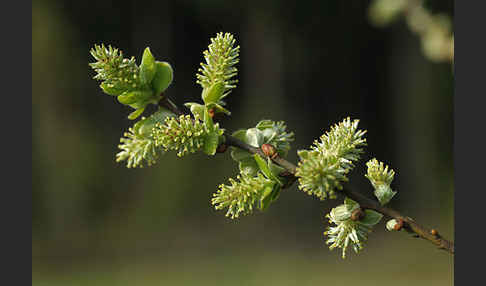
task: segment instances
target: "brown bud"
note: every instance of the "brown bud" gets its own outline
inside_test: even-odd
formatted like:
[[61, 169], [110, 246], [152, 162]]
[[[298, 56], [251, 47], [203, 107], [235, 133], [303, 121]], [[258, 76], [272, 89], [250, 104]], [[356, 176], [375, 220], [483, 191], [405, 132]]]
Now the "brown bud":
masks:
[[398, 231], [402, 229], [403, 225], [403, 219], [398, 219], [397, 223], [394, 227], [394, 230]]
[[290, 177], [294, 175], [288, 171], [284, 171], [280, 173], [279, 176], [286, 177]]
[[434, 229], [431, 229], [430, 233], [435, 236], [439, 235], [438, 234], [438, 231]]
[[216, 152], [217, 153], [224, 153], [227, 149], [228, 146], [227, 145], [223, 143], [224, 144], [221, 144], [217, 147]]
[[214, 117], [215, 113], [214, 109], [212, 108], [208, 110], [209, 115], [212, 119]]
[[364, 219], [365, 214], [361, 208], [357, 208], [359, 209], [354, 210], [351, 215], [351, 220], [356, 221], [358, 221], [362, 219], [363, 217]]
[[268, 157], [272, 157], [276, 154], [276, 150], [275, 149], [272, 145], [268, 144], [263, 144], [262, 146], [261, 144], [261, 149], [264, 154]]

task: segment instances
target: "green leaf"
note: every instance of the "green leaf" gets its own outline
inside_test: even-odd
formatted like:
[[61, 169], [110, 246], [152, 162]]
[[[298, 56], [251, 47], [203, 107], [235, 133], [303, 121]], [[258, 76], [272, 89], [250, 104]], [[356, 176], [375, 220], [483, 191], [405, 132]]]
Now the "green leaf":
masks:
[[267, 163], [270, 170], [275, 177], [278, 177], [280, 173], [281, 173], [286, 170], [282, 167], [276, 164], [269, 158], [267, 158]]
[[358, 203], [351, 199], [347, 197], [345, 197], [344, 201], [344, 205], [345, 205], [347, 210], [351, 213], [355, 210], [359, 208], [360, 207]]
[[375, 195], [378, 199], [381, 205], [385, 205], [386, 204], [395, 196], [396, 192], [392, 191], [392, 190], [389, 185], [381, 184], [379, 185], [377, 185], [374, 192]]
[[125, 90], [126, 89], [121, 89], [116, 87], [112, 84], [110, 84], [105, 81], [100, 84], [101, 89], [107, 94], [113, 96], [118, 96], [122, 94]]
[[140, 78], [142, 83], [145, 84], [149, 84], [152, 80], [153, 79], [156, 72], [156, 70], [155, 59], [150, 51], [149, 47], [147, 47], [144, 51], [140, 67]]
[[185, 106], [190, 108], [192, 114], [193, 114], [195, 118], [196, 116], [201, 119], [204, 119], [205, 107], [206, 106], [196, 103], [190, 102], [184, 104]]
[[210, 132], [205, 136], [203, 148], [202, 151], [208, 155], [214, 155], [219, 144], [219, 134], [216, 132]]
[[140, 116], [143, 112], [145, 108], [140, 108], [138, 109], [133, 112], [129, 114], [128, 119], [133, 120]]
[[262, 197], [260, 201], [260, 210], [262, 210], [262, 211], [266, 210], [273, 200], [273, 196], [272, 195], [274, 188], [275, 185], [267, 185], [264, 189]]
[[233, 160], [237, 161], [237, 162], [245, 159], [250, 158], [253, 160], [254, 160], [252, 154], [244, 150], [232, 147], [231, 156], [233, 159]]
[[119, 96], [117, 98], [120, 103], [134, 107], [136, 109], [143, 107], [147, 104], [153, 94], [151, 90], [134, 90], [136, 91], [125, 92]]
[[282, 185], [283, 183], [273, 174], [268, 165], [266, 161], [258, 154], [254, 154], [254, 158], [258, 166], [262, 172], [267, 178], [277, 182], [278, 184]]
[[259, 128], [257, 129], [263, 130], [273, 128], [274, 124], [275, 123], [271, 120], [261, 120], [258, 124], [257, 122], [256, 128]]
[[132, 104], [138, 101], [139, 93], [139, 91], [134, 91], [130, 92], [125, 92], [117, 97], [117, 100], [121, 103], [127, 105]]
[[209, 109], [213, 108], [214, 109], [216, 113], [225, 113], [227, 115], [231, 115], [231, 112], [223, 107], [219, 104], [215, 103], [211, 103], [207, 105]]
[[251, 128], [246, 131], [246, 138], [245, 142], [250, 145], [254, 147], [260, 147], [263, 143], [264, 145], [264, 139], [263, 132], [256, 128]]
[[364, 218], [358, 222], [367, 226], [373, 226], [377, 224], [381, 219], [383, 216], [383, 215], [373, 210], [366, 209]]
[[246, 129], [241, 129], [236, 131], [231, 135], [234, 137], [246, 143], [247, 143], [246, 140]]
[[277, 184], [275, 184], [274, 188], [271, 195], [272, 199], [272, 202], [277, 200], [279, 198], [281, 190], [281, 186]]
[[217, 82], [212, 84], [209, 88], [204, 88], [202, 94], [202, 98], [205, 103], [205, 104], [216, 103], [219, 101], [222, 96], [224, 91], [225, 91], [225, 86], [224, 82]]
[[249, 156], [251, 157], [248, 157], [239, 161], [239, 166], [240, 172], [249, 176], [256, 176], [259, 170], [259, 168], [253, 156]]
[[[251, 174], [251, 176], [255, 176], [259, 169], [257, 164], [252, 154], [244, 150], [235, 147], [231, 147], [231, 155], [232, 159], [238, 162], [240, 171], [244, 173]], [[234, 132], [232, 136], [246, 143], [246, 129], [241, 129]]]
[[160, 94], [167, 89], [167, 88], [171, 83], [173, 79], [173, 70], [170, 64], [166, 62], [155, 61], [155, 74], [151, 83], [154, 91], [156, 95]]
[[269, 168], [265, 160], [258, 154], [254, 154], [254, 159], [262, 172], [267, 178], [271, 178], [273, 174], [272, 173]]

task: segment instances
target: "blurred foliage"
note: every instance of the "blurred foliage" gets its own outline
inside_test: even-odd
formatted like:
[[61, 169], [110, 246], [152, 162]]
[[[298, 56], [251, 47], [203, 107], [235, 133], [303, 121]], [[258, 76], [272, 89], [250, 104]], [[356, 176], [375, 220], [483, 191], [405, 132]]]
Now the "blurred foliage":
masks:
[[372, 23], [377, 26], [382, 27], [387, 26], [399, 18], [405, 18], [407, 24], [412, 32], [418, 35], [421, 39], [421, 43], [422, 49], [426, 57], [435, 62], [439, 62], [446, 61], [453, 62], [454, 58], [454, 37], [452, 31], [452, 25], [450, 17], [446, 13], [436, 14], [432, 14], [423, 3], [428, 1], [418, 0], [375, 0], [370, 4], [369, 11], [369, 16]]
[[[254, 126], [261, 119], [285, 120], [289, 129], [298, 132], [292, 150], [307, 148], [330, 124], [348, 116], [361, 119], [362, 128], [368, 130], [367, 141], [369, 145], [363, 159], [383, 158], [400, 173], [393, 179], [398, 193], [390, 204], [427, 225], [438, 229], [447, 237], [453, 237], [453, 168], [452, 161], [453, 79], [450, 64], [429, 62], [420, 48], [420, 41], [402, 20], [381, 30], [370, 25], [367, 12], [371, 1], [157, 1], [146, 3], [135, 1], [40, 1], [33, 1], [32, 20], [32, 65], [33, 285], [111, 285], [210, 284], [271, 285], [314, 285], [321, 282], [342, 284], [357, 281], [365, 285], [380, 285], [392, 282], [396, 285], [451, 285], [453, 258], [430, 247], [427, 243], [381, 229], [360, 256], [335, 264], [337, 253], [329, 253], [316, 229], [323, 226], [323, 211], [336, 206], [332, 203], [316, 201], [299, 193], [296, 186], [286, 190], [266, 214], [242, 218], [235, 222], [218, 214], [210, 205], [211, 194], [222, 177], [236, 176], [239, 166], [221, 154], [209, 159], [202, 154], [179, 160], [174, 153], [162, 155], [153, 167], [141, 169], [128, 169], [114, 160], [119, 137], [133, 124], [126, 117], [129, 107], [114, 103], [117, 98], [104, 95], [92, 78], [94, 73], [87, 64], [93, 60], [87, 51], [95, 44], [102, 42], [121, 48], [127, 55], [140, 55], [146, 47], [175, 66], [173, 82], [167, 93], [179, 103], [199, 100], [202, 91], [193, 79], [209, 37], [220, 31], [231, 31], [241, 45], [238, 87], [227, 100], [233, 116], [222, 120], [221, 125], [230, 132], [241, 126]], [[361, 163], [349, 178], [354, 188], [373, 193], [373, 189], [364, 177], [366, 166]], [[453, 15], [453, 1], [425, 1], [430, 13]], [[290, 161], [297, 162], [297, 154], [291, 151], [288, 156]], [[343, 275], [357, 266], [353, 275]]]

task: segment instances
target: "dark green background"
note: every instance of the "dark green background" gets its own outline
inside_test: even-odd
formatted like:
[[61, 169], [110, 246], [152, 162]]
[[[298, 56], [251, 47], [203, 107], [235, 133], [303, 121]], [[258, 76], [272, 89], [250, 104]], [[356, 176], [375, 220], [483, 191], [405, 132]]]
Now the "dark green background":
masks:
[[[338, 250], [328, 251], [322, 233], [328, 224], [323, 215], [340, 201], [321, 202], [299, 191], [296, 185], [286, 190], [267, 211], [233, 221], [211, 207], [210, 200], [218, 185], [237, 173], [237, 167], [227, 153], [210, 158], [200, 153], [178, 159], [173, 152], [161, 157], [154, 167], [129, 170], [114, 160], [120, 135], [132, 124], [126, 117], [131, 110], [100, 90], [88, 63], [93, 61], [88, 50], [98, 43], [111, 44], [139, 61], [144, 48], [149, 45], [156, 59], [169, 61], [174, 69], [174, 81], [166, 93], [178, 104], [200, 100], [200, 86], [195, 83], [195, 74], [210, 37], [221, 31], [233, 33], [241, 47], [238, 86], [227, 100], [232, 116], [220, 122], [228, 130], [253, 126], [261, 119], [284, 120], [297, 137], [288, 159], [297, 163], [296, 150], [306, 148], [331, 125], [348, 116], [362, 120], [360, 126], [367, 130], [368, 149], [363, 159], [351, 176], [350, 185], [371, 196], [372, 188], [364, 176], [366, 161], [374, 157], [390, 165], [397, 173], [393, 186], [398, 193], [391, 205], [426, 226], [437, 228], [447, 238], [453, 238], [454, 199], [452, 150], [453, 122], [453, 74], [451, 65], [432, 63], [422, 54], [419, 37], [411, 33], [403, 19], [383, 29], [372, 27], [367, 17], [368, 1], [159, 1], [33, 1], [32, 52], [32, 99], [33, 285], [345, 285], [352, 282], [361, 285], [453, 285], [453, 257], [430, 244], [402, 233], [387, 233], [382, 222], [377, 226], [360, 256], [352, 253], [343, 261]], [[452, 1], [425, 1], [431, 11], [453, 15]]]

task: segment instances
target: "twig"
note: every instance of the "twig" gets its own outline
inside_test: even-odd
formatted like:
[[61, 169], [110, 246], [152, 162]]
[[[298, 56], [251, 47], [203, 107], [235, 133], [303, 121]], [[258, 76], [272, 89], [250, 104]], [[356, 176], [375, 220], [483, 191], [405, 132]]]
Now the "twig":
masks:
[[[428, 229], [420, 225], [410, 218], [402, 215], [397, 211], [393, 209], [381, 206], [377, 201], [368, 198], [360, 193], [347, 189], [343, 189], [342, 192], [347, 196], [360, 204], [361, 208], [374, 210], [388, 217], [393, 218], [403, 223], [403, 228], [408, 232], [413, 233], [417, 236], [429, 241], [438, 247], [454, 255], [454, 243], [441, 237], [435, 229]], [[295, 175], [296, 170], [296, 166], [292, 163], [278, 156], [272, 156], [271, 160], [282, 167], [286, 170], [285, 174], [288, 178], [288, 182], [283, 188], [290, 187], [298, 179]], [[263, 157], [266, 157], [261, 149], [250, 145], [230, 135], [225, 134], [225, 145], [239, 148], [254, 154], [258, 154]], [[167, 108], [177, 115], [181, 115], [183, 114], [173, 102], [164, 95], [163, 98], [158, 104]]]

